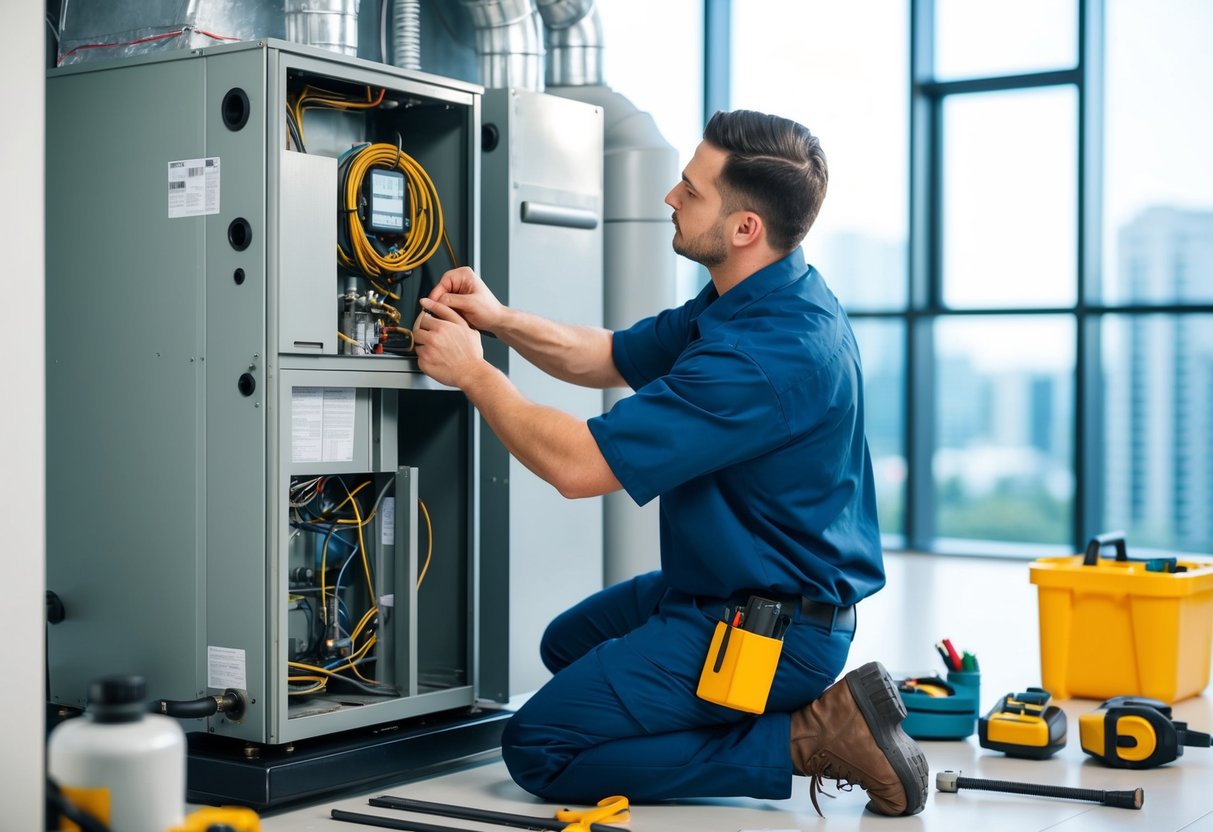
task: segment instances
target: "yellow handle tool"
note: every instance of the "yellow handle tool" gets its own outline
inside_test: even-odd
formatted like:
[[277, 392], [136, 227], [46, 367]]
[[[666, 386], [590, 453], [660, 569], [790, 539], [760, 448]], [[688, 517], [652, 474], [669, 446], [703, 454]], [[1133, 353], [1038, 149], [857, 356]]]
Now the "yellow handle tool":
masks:
[[564, 809], [556, 811], [556, 819], [568, 823], [563, 832], [590, 832], [591, 825], [595, 823], [626, 823], [630, 818], [628, 799], [621, 795], [606, 797], [599, 801], [596, 809], [578, 810]]

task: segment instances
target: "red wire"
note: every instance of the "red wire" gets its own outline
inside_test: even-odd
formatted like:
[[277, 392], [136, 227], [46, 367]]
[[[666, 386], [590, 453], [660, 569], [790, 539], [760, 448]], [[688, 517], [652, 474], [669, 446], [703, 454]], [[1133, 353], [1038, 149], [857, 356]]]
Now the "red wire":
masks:
[[[86, 44], [75, 47], [58, 58], [56, 66], [61, 65], [65, 58], [78, 51], [88, 49], [122, 47], [141, 44], [180, 36], [191, 30], [187, 27], [177, 31], [159, 34], [124, 42]], [[218, 35], [201, 29], [192, 29], [200, 34], [216, 40], [238, 41], [240, 39], [236, 37]]]
[[241, 38], [230, 36], [224, 36], [212, 33], [208, 31], [199, 29], [194, 29], [194, 31], [205, 36], [218, 40], [239, 41]]

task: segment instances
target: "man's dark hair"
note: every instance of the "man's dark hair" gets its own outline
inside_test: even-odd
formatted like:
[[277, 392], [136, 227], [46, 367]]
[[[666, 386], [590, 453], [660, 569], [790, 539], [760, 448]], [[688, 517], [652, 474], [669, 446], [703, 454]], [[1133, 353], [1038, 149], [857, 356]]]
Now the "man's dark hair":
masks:
[[815, 220], [827, 190], [828, 172], [826, 158], [818, 140], [806, 127], [790, 119], [749, 110], [736, 110], [731, 112], [717, 111], [704, 128], [703, 140], [729, 153], [718, 183], [726, 211], [751, 210], [758, 214], [766, 225], [768, 242], [776, 250], [789, 252], [798, 246]]

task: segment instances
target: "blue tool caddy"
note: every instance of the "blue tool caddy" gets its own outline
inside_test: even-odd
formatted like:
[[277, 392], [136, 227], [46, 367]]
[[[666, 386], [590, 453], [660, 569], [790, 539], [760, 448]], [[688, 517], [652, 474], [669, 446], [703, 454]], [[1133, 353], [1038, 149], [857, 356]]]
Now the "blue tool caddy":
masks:
[[937, 687], [928, 683], [917, 688], [912, 685], [902, 684], [899, 688], [908, 715], [901, 726], [914, 739], [930, 740], [953, 740], [966, 738], [975, 732], [979, 713], [980, 685], [980, 671], [947, 671], [944, 688], [950, 694], [945, 696], [932, 695], [925, 690]]

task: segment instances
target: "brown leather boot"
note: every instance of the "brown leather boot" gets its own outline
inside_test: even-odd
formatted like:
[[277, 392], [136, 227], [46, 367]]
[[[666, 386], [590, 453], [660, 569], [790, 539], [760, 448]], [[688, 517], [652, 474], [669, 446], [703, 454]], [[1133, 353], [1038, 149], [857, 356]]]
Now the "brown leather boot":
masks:
[[835, 779], [845, 791], [856, 784], [866, 790], [869, 798], [867, 809], [885, 815], [913, 815], [924, 808], [928, 787], [928, 764], [920, 747], [900, 728], [907, 711], [893, 681], [880, 662], [871, 662], [847, 674], [824, 692], [820, 698], [791, 715], [791, 757], [796, 773], [810, 776], [810, 797], [819, 814], [817, 791], [822, 779]]

